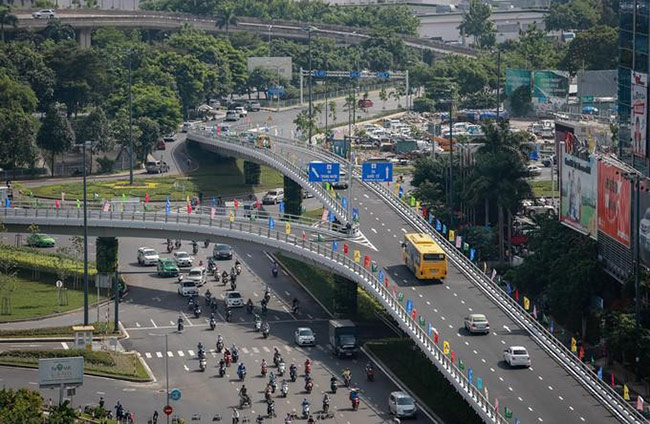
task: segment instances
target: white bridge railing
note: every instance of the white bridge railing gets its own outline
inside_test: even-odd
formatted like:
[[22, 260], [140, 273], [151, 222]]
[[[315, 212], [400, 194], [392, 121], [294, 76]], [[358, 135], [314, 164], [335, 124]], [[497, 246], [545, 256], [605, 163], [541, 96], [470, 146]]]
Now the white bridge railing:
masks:
[[[367, 268], [346, 255], [331, 249], [329, 243], [316, 242], [302, 236], [302, 229], [286, 231], [281, 228], [272, 229], [264, 223], [246, 221], [234, 222], [227, 217], [214, 218], [200, 214], [167, 214], [155, 212], [142, 212], [89, 210], [88, 227], [103, 227], [110, 230], [118, 228], [131, 229], [141, 236], [146, 232], [157, 231], [195, 233], [197, 240], [221, 238], [227, 238], [247, 241], [272, 247], [313, 261], [359, 284], [376, 298], [418, 346], [455, 387], [485, 422], [499, 424], [508, 423], [490, 403], [481, 390], [469, 381], [463, 372], [442, 350], [404, 307], [395, 293], [388, 288], [385, 282], [378, 279], [378, 269]], [[83, 209], [32, 209], [6, 208], [1, 212], [4, 225], [25, 227], [32, 224], [47, 228], [71, 227], [78, 231], [83, 221]], [[314, 228], [309, 226], [304, 232]]]

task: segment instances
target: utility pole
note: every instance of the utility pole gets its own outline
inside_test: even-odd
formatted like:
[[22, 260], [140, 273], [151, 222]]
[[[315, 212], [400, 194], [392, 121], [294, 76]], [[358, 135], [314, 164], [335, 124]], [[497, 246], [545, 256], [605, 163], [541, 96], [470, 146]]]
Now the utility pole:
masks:
[[89, 310], [88, 293], [89, 287], [88, 264], [88, 236], [87, 213], [87, 182], [86, 159], [86, 141], [84, 141], [82, 146], [83, 158], [82, 162], [83, 166], [83, 220], [84, 242], [84, 326], [88, 326], [89, 322]]
[[450, 227], [453, 227], [454, 218], [453, 215], [453, 150], [454, 152], [453, 143], [453, 118], [452, 120], [453, 104], [452, 93], [450, 89], [449, 108], [449, 125], [450, 149], [449, 172], [449, 203], [450, 223]]
[[[169, 383], [168, 362], [168, 356], [170, 355], [165, 354], [165, 360], [166, 382], [166, 405], [170, 405], [170, 398]], [[169, 352], [168, 347], [168, 335], [166, 332], [165, 337], [165, 352]], [[166, 414], [167, 418], [167, 424], [169, 424], [170, 420], [170, 416]]]
[[308, 142], [311, 146], [312, 140], [313, 113], [312, 104], [312, 72], [313, 74], [312, 65], [311, 40], [312, 29], [311, 25], [308, 29], [308, 52], [309, 56], [308, 60], [309, 72], [309, 79], [308, 83], [309, 85], [308, 89], [309, 103], [309, 117]]
[[501, 72], [500, 74], [501, 62], [501, 57], [500, 53], [501, 53], [500, 47], [497, 51], [497, 79], [496, 102], [496, 119], [497, 125], [500, 118], [500, 78]]
[[132, 50], [127, 50], [128, 58], [128, 74], [129, 96], [128, 100], [129, 106], [129, 181], [130, 185], [134, 185], [133, 166], [133, 149], [134, 151], [133, 142], [133, 119], [132, 96]]

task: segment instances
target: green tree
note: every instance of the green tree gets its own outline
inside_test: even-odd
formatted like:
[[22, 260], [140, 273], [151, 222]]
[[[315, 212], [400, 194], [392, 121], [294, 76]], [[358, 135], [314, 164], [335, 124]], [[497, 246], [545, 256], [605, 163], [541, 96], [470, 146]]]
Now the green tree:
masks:
[[105, 152], [111, 150], [114, 146], [113, 140], [111, 134], [110, 123], [101, 107], [96, 107], [87, 115], [80, 120], [76, 133], [77, 139], [81, 142], [92, 141], [93, 145], [90, 149], [90, 160], [89, 173], [92, 173], [93, 165], [93, 153], [96, 151]]
[[142, 161], [146, 160], [147, 156], [153, 149], [161, 134], [159, 125], [153, 119], [145, 117], [139, 117], [136, 123], [140, 130], [140, 134], [135, 145], [137, 158]]
[[[134, 119], [141, 117], [147, 117], [153, 119], [159, 125], [161, 133], [165, 134], [173, 131], [182, 122], [181, 107], [178, 96], [169, 87], [163, 87], [151, 84], [139, 83], [133, 87], [133, 113]], [[128, 116], [128, 111], [125, 107], [122, 113]]]
[[[519, 208], [523, 199], [531, 197], [532, 191], [527, 180], [528, 174], [526, 167], [526, 156], [523, 151], [522, 138], [510, 132], [507, 120], [497, 124], [491, 122], [483, 126], [484, 142], [475, 158], [475, 162], [470, 171], [464, 191], [463, 196], [471, 206], [478, 207], [484, 205], [487, 212], [491, 203], [495, 204], [498, 218], [499, 250], [499, 261], [504, 262], [505, 218], [505, 212], [514, 214]], [[490, 218], [486, 213], [486, 224]]]
[[545, 20], [545, 25], [547, 30], [556, 30], [560, 31], [573, 30], [583, 30], [591, 28], [597, 25], [601, 18], [602, 4], [601, 0], [570, 0], [567, 2], [563, 2], [556, 1], [552, 2]]
[[479, 48], [488, 48], [494, 45], [496, 40], [496, 30], [493, 23], [490, 19], [491, 15], [491, 7], [488, 3], [484, 3], [479, 0], [470, 0], [469, 5], [469, 10], [463, 15], [463, 19], [459, 27], [458, 27], [462, 34], [473, 36], [473, 45]]
[[263, 92], [266, 98], [268, 99], [268, 89], [272, 86], [278, 84], [279, 78], [276, 72], [274, 72], [270, 69], [263, 67], [257, 67], [251, 71], [248, 77], [248, 85], [247, 89], [249, 96], [252, 91], [256, 91], [258, 100], [260, 96], [260, 92]]
[[382, 109], [385, 110], [386, 108], [386, 103], [388, 99], [388, 95], [385, 89], [385, 87], [382, 87], [379, 93], [379, 98], [382, 102]]
[[332, 121], [332, 126], [335, 126], [337, 119], [337, 105], [336, 101], [331, 101], [330, 100], [328, 109], [329, 111], [329, 116], [331, 117]]
[[0, 164], [3, 168], [13, 170], [15, 179], [15, 170], [21, 166], [33, 166], [36, 160], [37, 154], [37, 149], [35, 143], [36, 123], [31, 113], [27, 113], [20, 109], [16, 108], [7, 109], [5, 108], [0, 108]]
[[73, 423], [76, 419], [76, 413], [74, 407], [71, 406], [69, 400], [65, 400], [64, 402], [57, 406], [53, 408], [49, 415], [48, 420], [48, 424], [64, 424]]
[[28, 113], [32, 113], [36, 110], [37, 102], [38, 101], [35, 94], [31, 88], [27, 85], [14, 80], [8, 76], [0, 74], [0, 107], [15, 110], [19, 110]]
[[38, 133], [36, 141], [38, 146], [42, 149], [50, 153], [51, 165], [51, 173], [54, 177], [54, 167], [56, 155], [61, 154], [70, 150], [75, 141], [75, 135], [67, 118], [63, 115], [54, 107], [50, 107], [47, 112]]
[[310, 119], [308, 110], [304, 110], [299, 112], [293, 122], [296, 126], [296, 129], [306, 136], [309, 132], [310, 126], [311, 128], [312, 135], [317, 134], [317, 127], [314, 113]]
[[[13, 42], [0, 45], [0, 68], [4, 68], [6, 74], [12, 78], [30, 86], [36, 95], [39, 103], [37, 108], [41, 111], [45, 110], [51, 101], [54, 92], [55, 80], [55, 74], [53, 70], [46, 65], [43, 54], [35, 48], [35, 46], [26, 42]], [[6, 61], [2, 59], [3, 54], [7, 56]]]
[[523, 85], [514, 90], [509, 97], [510, 103], [511, 108], [510, 109], [514, 116], [526, 116], [532, 109], [531, 101], [532, 101], [530, 86], [527, 85]]
[[58, 19], [50, 19], [47, 24], [45, 29], [43, 33], [46, 39], [54, 41], [56, 43], [69, 40], [74, 42], [75, 38], [75, 34], [74, 29], [70, 24], [64, 23]]
[[16, 29], [18, 22], [18, 17], [11, 13], [11, 6], [0, 5], [0, 41], [4, 43], [5, 41], [5, 26], [10, 26]]
[[616, 68], [618, 57], [618, 33], [617, 29], [607, 26], [597, 26], [580, 32], [576, 36], [574, 40], [570, 43], [562, 62], [562, 68], [574, 74], [580, 69], [593, 70], [604, 70]]
[[229, 1], [222, 3], [217, 7], [215, 11], [216, 17], [216, 26], [221, 29], [225, 27], [226, 37], [230, 36], [229, 35], [229, 31], [230, 25], [236, 25], [238, 21], [236, 14], [235, 6], [232, 2]]
[[10, 424], [40, 424], [43, 420], [42, 408], [43, 400], [41, 396], [38, 392], [29, 390], [22, 388], [17, 390], [4, 388], [0, 390], [0, 405], [3, 405], [0, 409], [0, 422]]

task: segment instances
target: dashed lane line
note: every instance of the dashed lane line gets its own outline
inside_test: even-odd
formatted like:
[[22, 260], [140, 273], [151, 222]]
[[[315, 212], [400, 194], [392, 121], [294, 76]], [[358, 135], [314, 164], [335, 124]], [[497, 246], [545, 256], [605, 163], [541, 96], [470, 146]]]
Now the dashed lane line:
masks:
[[161, 352], [156, 352], [156, 356], [159, 358], [162, 358], [163, 356]]

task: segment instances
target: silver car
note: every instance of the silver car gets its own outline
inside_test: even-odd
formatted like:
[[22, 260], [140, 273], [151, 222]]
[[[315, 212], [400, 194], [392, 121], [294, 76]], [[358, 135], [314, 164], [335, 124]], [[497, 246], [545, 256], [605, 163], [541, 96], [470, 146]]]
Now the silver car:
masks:
[[464, 325], [467, 331], [471, 333], [481, 333], [488, 334], [490, 331], [490, 326], [488, 320], [484, 314], [470, 314], [464, 318]]

